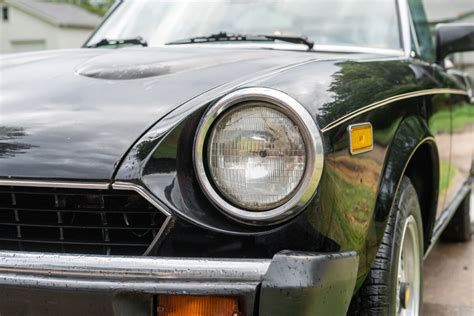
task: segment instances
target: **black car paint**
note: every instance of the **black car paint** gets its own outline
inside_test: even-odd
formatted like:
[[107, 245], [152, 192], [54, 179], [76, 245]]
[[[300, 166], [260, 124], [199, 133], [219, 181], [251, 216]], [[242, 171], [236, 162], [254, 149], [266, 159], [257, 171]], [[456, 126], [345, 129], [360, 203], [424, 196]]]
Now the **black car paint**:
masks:
[[76, 50], [22, 54], [2, 58], [0, 65], [2, 77], [9, 80], [1, 80], [2, 101], [0, 121], [2, 140], [0, 150], [0, 173], [1, 177], [49, 179], [73, 179], [111, 181], [117, 163], [135, 140], [158, 120], [180, 105], [225, 83], [242, 81], [257, 77], [266, 72], [314, 58], [326, 58], [327, 54], [311, 55], [301, 53], [287, 54], [283, 52], [251, 50], [220, 50], [212, 49], [190, 50], [186, 48], [148, 49], [131, 49], [118, 50]]
[[[228, 219], [205, 198], [195, 178], [192, 160], [192, 149], [195, 131], [202, 113], [209, 104], [209, 95], [202, 100], [196, 99], [171, 113], [172, 119], [164, 118], [132, 148], [117, 174], [116, 180], [138, 182], [148, 187], [179, 216], [155, 254], [165, 256], [176, 255], [176, 248], [181, 250], [180, 256], [229, 256], [272, 257], [275, 251], [286, 249], [310, 251], [342, 251], [357, 250], [362, 259], [359, 268], [359, 283], [363, 280], [377, 251], [399, 182], [414, 151], [423, 145], [427, 147], [432, 159], [432, 195], [426, 205], [426, 220], [425, 243], [428, 245], [435, 217], [438, 186], [437, 148], [427, 123], [436, 112], [431, 103], [432, 95], [428, 95], [394, 102], [373, 111], [361, 114], [323, 134], [326, 153], [325, 168], [318, 193], [303, 214], [283, 225], [275, 227], [256, 227], [240, 225]], [[446, 77], [440, 80], [431, 66], [419, 61], [408, 61], [401, 58], [376, 58], [367, 55], [364, 60], [352, 61], [333, 59], [310, 62], [236, 87], [263, 86], [287, 92], [303, 104], [318, 120], [321, 130], [337, 119], [375, 102], [406, 93], [439, 88], [464, 89], [457, 82]], [[357, 156], [350, 156], [348, 149], [347, 125], [367, 121], [373, 123], [376, 142], [374, 152]], [[347, 201], [338, 197], [354, 195], [358, 187], [364, 187], [367, 195], [348, 208]], [[340, 189], [340, 177], [349, 174], [348, 189]], [[452, 104], [466, 100], [465, 95], [452, 95]], [[355, 222], [346, 219], [359, 216]], [[202, 227], [190, 225], [185, 219]], [[181, 122], [172, 129], [173, 122]]]
[[[0, 144], [0, 176], [8, 178], [60, 179], [122, 181], [144, 184], [176, 215], [152, 254], [157, 256], [198, 257], [270, 257], [284, 249], [315, 252], [357, 251], [360, 257], [358, 279], [360, 285], [368, 271], [379, 246], [399, 182], [412, 155], [421, 147], [427, 146], [433, 166], [431, 182], [434, 194], [426, 205], [426, 243], [434, 223], [438, 186], [436, 130], [431, 128], [430, 120], [439, 110], [436, 104], [438, 94], [428, 94], [392, 102], [371, 111], [358, 113], [365, 106], [397, 96], [422, 90], [446, 88], [461, 90], [466, 88], [441, 70], [417, 60], [396, 56], [301, 52], [282, 52], [266, 50], [189, 47], [171, 48], [124, 49], [119, 51], [81, 50], [58, 53], [54, 56], [43, 53], [8, 57], [2, 61], [2, 74], [11, 79], [2, 81], [1, 88], [3, 94], [1, 128], [4, 132]], [[275, 226], [247, 226], [228, 219], [206, 199], [196, 180], [191, 156], [195, 130], [202, 114], [209, 104], [231, 91], [250, 86], [267, 87], [284, 91], [299, 101], [314, 116], [322, 131], [326, 155], [323, 175], [317, 193], [304, 212], [286, 223]], [[347, 125], [368, 121], [374, 126], [374, 151], [352, 157], [348, 150]], [[447, 107], [467, 101], [466, 95], [445, 93]], [[357, 114], [339, 125], [331, 124], [350, 113]], [[27, 115], [32, 113], [39, 115], [32, 124]], [[450, 125], [443, 128], [451, 132]]]

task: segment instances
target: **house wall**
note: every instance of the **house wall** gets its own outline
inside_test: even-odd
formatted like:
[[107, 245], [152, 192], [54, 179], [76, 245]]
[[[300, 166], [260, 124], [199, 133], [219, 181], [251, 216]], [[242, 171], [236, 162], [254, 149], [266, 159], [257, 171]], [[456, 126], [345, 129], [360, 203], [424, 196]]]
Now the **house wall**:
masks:
[[[9, 17], [7, 22], [3, 20], [2, 16], [0, 16], [0, 53], [12, 53], [38, 50], [49, 49], [72, 48], [80, 48], [93, 31], [93, 29], [85, 29], [64, 27], [60, 27], [9, 5]], [[0, 6], [4, 5], [0, 0]]]
[[78, 48], [82, 46], [86, 41], [95, 29], [85, 29], [65, 28], [61, 28], [57, 33], [57, 48]]

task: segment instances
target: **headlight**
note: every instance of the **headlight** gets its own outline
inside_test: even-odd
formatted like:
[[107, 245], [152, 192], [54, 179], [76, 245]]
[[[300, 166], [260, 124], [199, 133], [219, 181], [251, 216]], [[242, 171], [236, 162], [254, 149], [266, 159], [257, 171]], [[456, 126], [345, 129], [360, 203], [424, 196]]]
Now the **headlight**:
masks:
[[194, 154], [196, 171], [200, 183], [205, 193], [216, 206], [228, 215], [240, 221], [260, 224], [280, 221], [298, 212], [307, 204], [315, 192], [321, 175], [323, 164], [323, 148], [319, 132], [313, 119], [303, 106], [284, 93], [270, 89], [250, 88], [238, 91], [226, 96], [209, 109], [203, 118], [196, 137]]
[[216, 187], [225, 198], [238, 207], [252, 211], [265, 211], [279, 206], [285, 203], [299, 185], [303, 177], [306, 165], [306, 153], [305, 144], [297, 124], [279, 110], [266, 104], [258, 103], [246, 103], [229, 111], [221, 116], [216, 122], [209, 136], [207, 155], [209, 174]]

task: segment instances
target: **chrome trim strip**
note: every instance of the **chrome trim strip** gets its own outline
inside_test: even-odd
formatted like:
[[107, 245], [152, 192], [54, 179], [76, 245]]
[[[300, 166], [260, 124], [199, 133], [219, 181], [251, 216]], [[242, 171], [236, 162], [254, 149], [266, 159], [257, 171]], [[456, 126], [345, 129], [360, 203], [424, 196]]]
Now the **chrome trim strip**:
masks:
[[257, 285], [261, 282], [271, 263], [271, 259], [212, 259], [125, 257], [90, 256], [17, 252], [1, 251], [0, 256], [0, 285], [4, 286], [9, 285], [13, 286], [101, 290], [107, 291], [116, 290], [162, 293], [168, 292], [205, 292], [247, 290]]
[[146, 250], [143, 255], [145, 256], [149, 255], [156, 245], [166, 229], [169, 225], [172, 217], [171, 214], [164, 205], [163, 205], [150, 193], [144, 188], [140, 186], [131, 183], [121, 182], [116, 182], [111, 185], [114, 190], [131, 190], [136, 192], [139, 194], [160, 211], [166, 216], [166, 218], [157, 234]]
[[441, 235], [455, 214], [457, 209], [464, 199], [470, 192], [471, 181], [468, 180], [461, 189], [456, 195], [453, 200], [448, 207], [441, 215], [436, 224], [433, 230], [432, 236], [430, 241], [430, 245], [425, 254], [424, 257], [425, 260], [439, 239]]
[[[365, 123], [353, 124], [348, 126], [349, 147], [349, 152], [350, 150], [351, 155], [356, 155], [368, 152], [373, 150], [373, 128], [371, 123], [369, 122], [363, 122]], [[371, 137], [372, 143], [370, 147], [371, 148], [367, 148], [360, 150], [354, 151], [352, 147], [352, 137], [351, 133], [353, 128], [361, 127], [364, 126], [369, 126], [371, 130]]]
[[162, 236], [164, 232], [168, 227], [172, 218], [171, 216], [167, 216], [160, 229], [146, 250], [143, 255], [146, 256], [150, 255], [153, 250]]
[[[237, 45], [235, 42], [232, 43], [240, 48], [252, 48], [259, 47], [257, 48], [282, 49], [289, 50], [306, 52], [310, 53], [319, 52], [351, 53], [370, 54], [383, 55], [389, 57], [396, 57], [403, 58], [405, 57], [405, 53], [403, 49], [388, 49], [367, 47], [335, 45], [315, 45], [311, 51], [308, 51], [307, 47], [300, 47], [293, 44], [286, 44], [282, 43], [274, 44], [275, 43], [269, 44], [261, 43], [255, 44], [240, 42]], [[235, 46], [222, 43], [212, 43], [213, 47], [224, 48], [235, 48]], [[198, 47], [209, 47], [207, 43], [198, 44], [179, 44], [183, 47], [187, 46]], [[159, 47], [167, 47], [163, 45]]]
[[112, 185], [112, 189], [117, 190], [123, 190], [134, 191], [141, 195], [143, 197], [154, 206], [162, 212], [167, 216], [171, 216], [171, 214], [161, 202], [160, 202], [150, 193], [146, 189], [141, 186], [130, 183], [124, 182], [114, 182]]
[[404, 51], [401, 49], [384, 49], [380, 48], [362, 47], [355, 46], [321, 45], [317, 45], [317, 44], [313, 47], [313, 51], [331, 52], [348, 53], [359, 53], [372, 54], [392, 56], [404, 56]]
[[[211, 106], [203, 117], [197, 131], [194, 144], [194, 165], [198, 181], [208, 198], [226, 215], [238, 221], [253, 225], [275, 223], [297, 214], [308, 203], [315, 193], [321, 177], [324, 163], [324, 151], [320, 132], [311, 114], [297, 101], [288, 95], [280, 91], [267, 88], [245, 88], [226, 95], [215, 104]], [[307, 164], [305, 173], [297, 190], [287, 202], [280, 206], [270, 210], [258, 212], [251, 212], [228, 203], [217, 191], [211, 183], [206, 170], [206, 162], [204, 161], [205, 141], [211, 129], [213, 123], [225, 112], [235, 106], [239, 106], [247, 102], [261, 102], [276, 107], [298, 124], [306, 146], [307, 156]]]
[[90, 182], [82, 181], [84, 182], [58, 181], [51, 181], [29, 180], [0, 179], [0, 186], [5, 186], [28, 187], [51, 188], [59, 188], [82, 189], [90, 189], [105, 190], [110, 189], [110, 183], [102, 182]]
[[458, 89], [451, 89], [448, 88], [444, 89], [429, 89], [406, 93], [388, 98], [368, 105], [346, 115], [345, 115], [329, 124], [321, 130], [324, 133], [360, 115], [381, 107], [391, 103], [415, 97], [438, 94], [450, 94], [467, 95], [466, 91]]
[[406, 58], [409, 58], [411, 54], [411, 41], [410, 22], [410, 18], [408, 14], [409, 10], [408, 4], [406, 0], [398, 0], [398, 9], [400, 17], [399, 20], [400, 21], [401, 35], [402, 42], [404, 53]]

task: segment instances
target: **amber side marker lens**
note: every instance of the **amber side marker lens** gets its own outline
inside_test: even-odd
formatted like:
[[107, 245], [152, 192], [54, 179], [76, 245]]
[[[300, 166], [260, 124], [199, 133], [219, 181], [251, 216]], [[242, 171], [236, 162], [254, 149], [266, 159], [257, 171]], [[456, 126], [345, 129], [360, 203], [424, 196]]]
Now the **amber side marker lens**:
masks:
[[352, 155], [354, 155], [373, 150], [373, 131], [371, 123], [363, 123], [361, 124], [350, 125], [348, 129], [349, 133], [350, 145], [350, 151]]
[[233, 297], [205, 296], [173, 295], [159, 295], [157, 298], [157, 316], [242, 316], [239, 310], [238, 299]]

